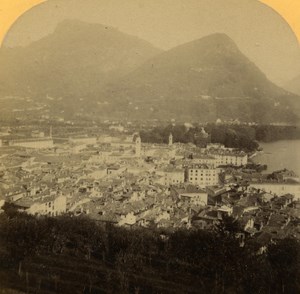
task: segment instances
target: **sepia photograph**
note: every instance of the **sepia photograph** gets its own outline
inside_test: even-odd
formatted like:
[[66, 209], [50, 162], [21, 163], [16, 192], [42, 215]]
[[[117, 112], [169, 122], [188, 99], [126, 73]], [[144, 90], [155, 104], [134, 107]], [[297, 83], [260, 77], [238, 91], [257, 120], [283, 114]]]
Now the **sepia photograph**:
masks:
[[0, 294], [96, 294], [101, 293], [132, 294], [299, 294], [300, 288], [300, 1], [256, 0], [0, 0]]

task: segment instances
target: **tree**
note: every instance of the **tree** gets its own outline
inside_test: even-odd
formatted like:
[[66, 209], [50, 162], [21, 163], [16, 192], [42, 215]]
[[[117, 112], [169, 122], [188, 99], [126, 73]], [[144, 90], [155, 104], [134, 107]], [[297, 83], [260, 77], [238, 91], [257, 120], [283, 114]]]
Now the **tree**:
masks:
[[230, 216], [226, 215], [225, 214], [222, 218], [222, 220], [215, 225], [215, 232], [221, 237], [230, 237], [236, 239], [236, 236], [237, 234], [242, 232], [242, 229], [238, 220]]
[[292, 238], [287, 238], [282, 240], [277, 241], [275, 244], [271, 244], [268, 248], [267, 253], [268, 259], [272, 267], [272, 270], [275, 278], [273, 280], [273, 289], [274, 293], [300, 293], [300, 278], [299, 274], [300, 264], [300, 245], [299, 240]]

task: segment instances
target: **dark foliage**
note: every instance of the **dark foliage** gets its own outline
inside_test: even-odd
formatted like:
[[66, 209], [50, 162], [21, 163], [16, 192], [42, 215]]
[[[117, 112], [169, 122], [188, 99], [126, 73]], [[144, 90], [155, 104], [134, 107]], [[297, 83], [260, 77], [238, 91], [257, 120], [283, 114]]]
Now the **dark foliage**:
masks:
[[281, 140], [296, 140], [300, 139], [300, 129], [299, 127], [291, 126], [280, 126], [264, 125], [260, 125], [254, 127], [256, 135], [256, 140], [265, 142], [269, 142]]
[[[39, 288], [42, 279], [46, 289], [64, 289], [64, 293], [72, 293], [71, 286], [82, 287], [82, 293], [98, 293], [102, 289], [117, 293], [130, 293], [139, 291], [145, 293], [168, 293], [167, 289], [173, 289], [175, 293], [299, 293], [299, 267], [300, 245], [298, 241], [293, 239], [284, 239], [269, 246], [266, 254], [257, 255], [257, 247], [247, 243], [245, 247], [240, 246], [240, 239], [235, 236], [242, 232], [238, 222], [231, 218], [225, 218], [213, 231], [193, 230], [178, 230], [172, 233], [146, 229], [124, 229], [107, 224], [97, 223], [87, 218], [81, 217], [64, 216], [57, 218], [37, 218], [19, 213], [9, 216], [5, 214], [0, 215], [0, 240], [1, 252], [6, 252], [10, 260], [17, 262], [23, 261], [26, 272], [26, 286], [31, 284], [34, 289]], [[4, 261], [0, 270], [8, 266]], [[1, 259], [5, 260], [2, 253]]]
[[186, 143], [192, 143], [198, 146], [204, 146], [208, 143], [220, 143], [230, 148], [236, 148], [248, 151], [255, 151], [259, 146], [258, 141], [265, 142], [270, 142], [280, 140], [300, 139], [300, 131], [299, 127], [287, 126], [259, 125], [260, 126], [232, 125], [227, 125], [209, 124], [205, 126], [205, 131], [211, 135], [207, 138], [203, 138], [201, 133], [202, 127], [187, 128], [183, 125], [169, 125], [165, 127], [157, 127], [151, 130], [141, 132], [141, 138], [143, 142], [152, 143], [167, 143], [169, 134], [172, 133], [175, 142]]
[[178, 125], [174, 126], [170, 125], [164, 128], [160, 127], [155, 128], [149, 131], [141, 131], [141, 138], [143, 142], [156, 143], [167, 143], [169, 134], [172, 133], [175, 142], [186, 143], [192, 143], [198, 146], [202, 147], [211, 142], [214, 143], [219, 143], [223, 144], [227, 147], [232, 148], [237, 148], [242, 149], [248, 151], [253, 151], [258, 148], [258, 144], [255, 140], [255, 131], [252, 127], [238, 126], [234, 126], [220, 125], [210, 124], [205, 127], [205, 131], [210, 134], [207, 138], [202, 136], [202, 127], [196, 127], [187, 129], [184, 125]]

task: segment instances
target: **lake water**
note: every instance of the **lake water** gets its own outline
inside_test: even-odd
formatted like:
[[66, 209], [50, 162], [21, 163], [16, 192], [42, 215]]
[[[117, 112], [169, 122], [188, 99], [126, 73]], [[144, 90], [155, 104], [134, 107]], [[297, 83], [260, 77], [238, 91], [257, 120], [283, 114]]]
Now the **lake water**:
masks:
[[260, 143], [260, 145], [263, 149], [263, 152], [259, 152], [258, 155], [253, 158], [254, 162], [268, 165], [268, 172], [272, 172], [272, 171], [286, 168], [295, 171], [300, 176], [300, 140], [288, 140], [286, 141], [279, 141], [271, 143]]

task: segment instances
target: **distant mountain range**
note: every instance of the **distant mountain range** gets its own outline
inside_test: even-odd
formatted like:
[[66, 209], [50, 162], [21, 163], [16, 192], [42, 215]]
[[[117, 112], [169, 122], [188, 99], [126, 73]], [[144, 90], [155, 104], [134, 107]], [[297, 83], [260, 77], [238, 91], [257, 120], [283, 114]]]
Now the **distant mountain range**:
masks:
[[217, 119], [239, 119], [245, 121], [274, 122], [296, 122], [300, 101], [299, 97], [271, 83], [263, 73], [246, 57], [241, 53], [233, 41], [225, 34], [215, 34], [179, 46], [170, 50], [163, 52], [147, 42], [120, 32], [115, 29], [96, 24], [88, 24], [77, 21], [65, 21], [57, 27], [54, 33], [24, 48], [9, 49], [5, 48], [0, 50], [0, 75], [0, 95], [22, 95], [42, 99], [48, 95], [63, 98], [57, 108], [67, 108], [70, 103], [75, 103], [72, 109], [76, 111], [76, 101], [84, 101], [77, 111], [117, 118], [140, 119], [150, 118], [186, 120], [213, 121]]
[[[120, 104], [130, 117], [135, 113], [150, 117], [154, 116], [172, 118], [182, 117], [186, 119], [190, 117], [208, 120], [238, 118], [243, 120], [258, 121], [286, 121], [294, 118], [291, 112], [290, 101], [298, 97], [278, 87], [269, 81], [261, 71], [241, 53], [233, 41], [224, 34], [215, 34], [177, 47], [152, 58], [143, 65], [117, 82], [105, 87], [102, 96], [113, 104]], [[137, 107], [139, 111], [134, 111]]]
[[135, 69], [148, 59], [162, 52], [145, 41], [129, 35], [122, 33], [115, 29], [97, 24], [90, 24], [74, 20], [66, 20], [59, 25], [54, 33], [24, 48], [19, 47], [12, 49], [4, 48], [0, 50], [0, 93], [10, 94], [15, 93], [22, 95], [41, 96], [68, 96], [73, 95], [77, 96], [86, 95], [97, 92], [109, 81], [117, 79]]
[[286, 83], [288, 84], [284, 87], [288, 90], [298, 95], [300, 95], [300, 74], [297, 76], [288, 83]]

